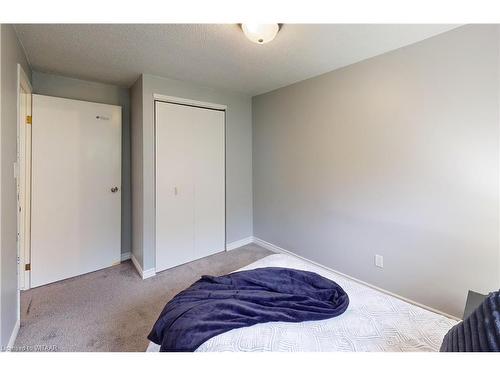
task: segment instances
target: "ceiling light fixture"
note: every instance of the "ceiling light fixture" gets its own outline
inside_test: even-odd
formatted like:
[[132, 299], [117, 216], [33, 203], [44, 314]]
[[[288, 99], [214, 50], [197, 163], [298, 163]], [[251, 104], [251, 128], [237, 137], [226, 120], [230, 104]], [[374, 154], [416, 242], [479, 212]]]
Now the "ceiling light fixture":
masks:
[[241, 27], [246, 37], [251, 41], [258, 44], [264, 44], [269, 42], [273, 40], [282, 26], [279, 24], [260, 24], [242, 23]]

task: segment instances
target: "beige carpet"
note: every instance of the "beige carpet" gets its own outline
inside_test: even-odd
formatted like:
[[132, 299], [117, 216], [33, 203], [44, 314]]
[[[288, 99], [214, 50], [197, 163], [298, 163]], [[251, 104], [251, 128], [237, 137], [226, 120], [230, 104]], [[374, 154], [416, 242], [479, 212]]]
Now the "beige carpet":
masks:
[[144, 351], [149, 343], [146, 337], [167, 301], [197, 280], [203, 274], [220, 275], [228, 273], [253, 262], [270, 254], [270, 252], [256, 245], [251, 244], [232, 251], [217, 254], [162, 272], [151, 278], [142, 281], [130, 260], [109, 268], [26, 291], [21, 294], [21, 327], [15, 344], [16, 350], [39, 351], [53, 350], [58, 351]]

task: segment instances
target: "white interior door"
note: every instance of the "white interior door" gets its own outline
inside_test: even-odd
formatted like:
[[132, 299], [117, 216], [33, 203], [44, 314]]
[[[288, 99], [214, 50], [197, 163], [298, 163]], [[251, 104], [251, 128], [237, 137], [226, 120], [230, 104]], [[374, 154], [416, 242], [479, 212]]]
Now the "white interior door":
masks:
[[32, 146], [32, 213], [31, 236], [31, 286], [34, 287], [93, 271], [113, 265], [120, 261], [121, 191], [121, 107], [39, 95], [33, 95]]
[[224, 111], [156, 101], [156, 270], [159, 271], [225, 250], [225, 160]]

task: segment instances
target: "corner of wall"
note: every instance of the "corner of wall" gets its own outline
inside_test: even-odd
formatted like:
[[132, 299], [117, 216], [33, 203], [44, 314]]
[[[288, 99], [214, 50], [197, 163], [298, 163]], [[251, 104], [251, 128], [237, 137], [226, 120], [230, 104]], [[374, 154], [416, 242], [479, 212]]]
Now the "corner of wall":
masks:
[[130, 88], [131, 132], [131, 170], [132, 224], [132, 247], [131, 252], [138, 266], [142, 269], [144, 268], [143, 255], [143, 157], [142, 153], [143, 147], [142, 143], [143, 137], [143, 77], [142, 73]]
[[1, 68], [0, 81], [1, 124], [0, 133], [0, 170], [1, 174], [0, 189], [0, 245], [1, 257], [0, 270], [0, 346], [4, 349], [14, 341], [17, 333], [18, 315], [17, 299], [18, 295], [17, 260], [17, 214], [16, 189], [11, 169], [17, 158], [17, 96], [18, 92], [17, 65], [21, 64], [27, 75], [31, 77], [31, 71], [23, 48], [12, 25], [2, 24], [0, 28], [0, 64]]

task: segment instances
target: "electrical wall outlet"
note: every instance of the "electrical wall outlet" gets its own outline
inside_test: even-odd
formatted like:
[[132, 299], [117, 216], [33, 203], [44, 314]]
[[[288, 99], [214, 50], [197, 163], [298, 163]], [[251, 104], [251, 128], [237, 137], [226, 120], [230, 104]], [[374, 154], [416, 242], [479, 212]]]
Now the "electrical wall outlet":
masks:
[[380, 268], [383, 268], [383, 256], [376, 254], [375, 257], [375, 265]]

